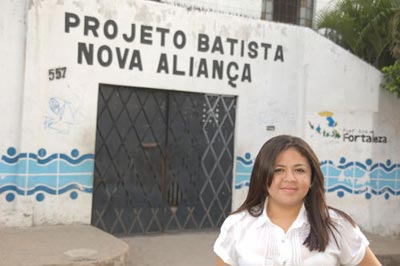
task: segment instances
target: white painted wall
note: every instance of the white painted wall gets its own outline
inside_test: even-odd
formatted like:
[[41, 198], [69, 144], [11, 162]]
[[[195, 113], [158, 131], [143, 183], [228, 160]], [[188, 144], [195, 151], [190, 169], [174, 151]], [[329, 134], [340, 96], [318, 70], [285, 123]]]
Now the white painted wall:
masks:
[[[371, 201], [371, 210], [370, 223], [374, 232], [378, 232], [379, 234], [390, 235], [394, 232], [398, 235], [400, 230], [400, 215], [397, 215], [399, 208], [399, 198], [391, 196], [387, 201], [384, 197], [380, 197], [375, 200]], [[400, 108], [399, 99], [392, 94], [385, 91], [380, 90], [378, 105], [380, 110], [373, 115], [373, 127], [375, 131], [387, 135], [393, 140], [398, 138], [400, 130], [400, 118], [397, 114]], [[380, 147], [376, 145], [372, 146], [372, 153], [371, 157], [375, 161], [382, 161], [390, 171], [380, 171], [379, 174], [387, 182], [394, 183], [390, 175], [386, 176], [389, 173], [395, 173], [395, 191], [400, 190], [400, 173], [399, 169], [400, 153], [400, 143], [394, 140], [391, 144]], [[392, 166], [397, 164], [397, 167]]]
[[[6, 29], [7, 21], [1, 24], [1, 40], [12, 40], [12, 48], [1, 42], [1, 50], [13, 71], [1, 68], [0, 76], [11, 84], [13, 91], [2, 84], [0, 92], [15, 103], [9, 108], [2, 107], [1, 118], [9, 127], [0, 129], [0, 133], [4, 140], [1, 144], [0, 178], [0, 226], [51, 224], [81, 222], [90, 224], [98, 89], [100, 83], [171, 90], [234, 95], [238, 95], [235, 138], [235, 174], [233, 186], [233, 209], [242, 202], [247, 191], [252, 163], [261, 145], [272, 136], [280, 134], [294, 134], [305, 138], [314, 147], [322, 162], [323, 169], [326, 173], [329, 203], [350, 212], [364, 229], [385, 235], [400, 232], [398, 215], [389, 219], [387, 215], [400, 207], [397, 193], [400, 189], [399, 141], [396, 137], [400, 123], [399, 119], [392, 115], [399, 112], [396, 98], [379, 89], [381, 74], [375, 69], [311, 30], [306, 28], [190, 9], [147, 1], [132, 0], [121, 3], [106, 4], [95, 0], [69, 2], [45, 1], [31, 1], [25, 18], [23, 6], [8, 1], [0, 11], [10, 17], [9, 12], [15, 8], [20, 10], [12, 16], [28, 23], [11, 24], [12, 32]], [[240, 70], [225, 74], [221, 80], [203, 76], [197, 77], [188, 75], [191, 59], [195, 70], [203, 59], [209, 63], [213, 60], [221, 60], [227, 64], [235, 62]], [[235, 48], [232, 56], [226, 38], [271, 45], [266, 60], [261, 49], [255, 59]], [[140, 55], [143, 69], [118, 66], [115, 49], [127, 50], [129, 61], [135, 49]], [[212, 41], [221, 36], [223, 52], [199, 51], [198, 46], [201, 34], [207, 34]], [[178, 66], [186, 74], [157, 73], [157, 66], [163, 52], [167, 56], [171, 70], [174, 54], [177, 58]], [[145, 37], [151, 44], [140, 42], [139, 35], [131, 42], [124, 41], [122, 33], [129, 33], [132, 24], [150, 26]], [[365, 143], [360, 140], [351, 142], [343, 138], [344, 134], [373, 134], [386, 137], [387, 143]], [[92, 44], [95, 52], [93, 65], [78, 61], [78, 43]], [[110, 66], [102, 67], [97, 58], [97, 52], [102, 46], [111, 48], [114, 58]], [[98, 36], [83, 33], [85, 18], [100, 21]], [[116, 38], [107, 38], [102, 29], [105, 24], [110, 25], [111, 19], [119, 27]], [[251, 73], [251, 79], [237, 80], [230, 86], [228, 74], [241, 76], [245, 66]], [[174, 47], [173, 37], [177, 32], [186, 35], [186, 44], [181, 48]], [[72, 14], [81, 21], [66, 31], [66, 12]], [[163, 46], [156, 27], [170, 30]], [[52, 79], [51, 72], [65, 68], [65, 75]], [[329, 133], [338, 132], [338, 137], [322, 135], [323, 130]], [[279, 59], [280, 46], [283, 60]]]
[[261, 10], [262, 0], [202, 0], [198, 1], [190, 0], [162, 0], [161, 2], [175, 5], [190, 8], [206, 11], [220, 12], [223, 13], [241, 16], [252, 18], [259, 19], [261, 15]]
[[[371, 231], [383, 234], [388, 234], [399, 231], [400, 216], [393, 216], [389, 220], [381, 217], [388, 217], [388, 213], [395, 213], [398, 206], [398, 197], [385, 190], [384, 186], [396, 189], [399, 181], [397, 177], [398, 165], [393, 167], [400, 160], [399, 145], [395, 131], [400, 123], [400, 119], [393, 115], [400, 109], [396, 97], [380, 89], [381, 73], [376, 69], [325, 38], [317, 37], [314, 32], [306, 31], [308, 47], [305, 51], [304, 67], [307, 69], [306, 78], [307, 87], [305, 91], [305, 103], [306, 123], [310, 123], [315, 126], [320, 125], [321, 129], [331, 133], [335, 129], [341, 134], [340, 138], [325, 136], [306, 126], [305, 130], [306, 138], [312, 145], [322, 161], [329, 160], [333, 161], [334, 168], [343, 167], [339, 175], [325, 175], [328, 182], [327, 188], [336, 190], [328, 194], [329, 203], [346, 211], [355, 217], [361, 226]], [[363, 142], [361, 137], [356, 141], [352, 142], [344, 138], [345, 133], [353, 135], [368, 135], [383, 136], [387, 137], [387, 143], [373, 143]], [[325, 111], [332, 112], [332, 118], [337, 122], [337, 126], [329, 127], [325, 116], [320, 114]], [[339, 197], [338, 185], [343, 185], [353, 191], [352, 193], [345, 192], [343, 196]], [[382, 164], [388, 167], [387, 160], [391, 160], [389, 170], [383, 168]], [[373, 195], [376, 188], [380, 195]], [[356, 167], [356, 163], [367, 168]], [[371, 195], [371, 199], [366, 199], [367, 195]], [[348, 162], [355, 166], [347, 166]], [[376, 180], [374, 174], [380, 176]], [[366, 163], [370, 160], [371, 164]]]
[[[0, 101], [0, 119], [1, 123], [0, 132], [0, 154], [5, 154], [10, 146], [19, 149], [21, 138], [21, 120], [23, 105], [23, 95], [25, 58], [26, 14], [26, 1], [0, 1], [0, 56], [2, 63], [0, 70], [0, 90], [1, 94]], [[3, 204], [4, 192], [1, 201], [2, 207], [0, 225], [15, 223], [23, 225], [21, 218], [24, 214], [24, 202], [16, 200], [7, 204]], [[10, 183], [14, 184], [18, 182], [17, 178], [11, 175], [8, 179]], [[0, 176], [0, 180], [5, 180], [3, 173]], [[0, 191], [2, 186], [0, 184]]]
[[[0, 139], [4, 140], [7, 139], [7, 142], [3, 141], [0, 142], [0, 151], [3, 152], [7, 145], [11, 145], [18, 146], [20, 138], [20, 120], [22, 108], [21, 100], [22, 101], [24, 78], [25, 47], [26, 25], [26, 6], [25, 1], [16, 1], [0, 1], [1, 18], [0, 16], [0, 57], [2, 62], [2, 66], [0, 70], [0, 77], [1, 81], [0, 85], [2, 96], [0, 99], [0, 121], [2, 121], [2, 125], [0, 129]], [[12, 119], [9, 118], [12, 113]]]

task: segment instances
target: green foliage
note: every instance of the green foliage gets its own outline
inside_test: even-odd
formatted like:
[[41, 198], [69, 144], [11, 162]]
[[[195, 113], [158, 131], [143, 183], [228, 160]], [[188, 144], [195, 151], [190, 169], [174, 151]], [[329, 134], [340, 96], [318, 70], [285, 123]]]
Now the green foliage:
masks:
[[400, 0], [337, 0], [335, 5], [317, 15], [317, 29], [325, 31], [325, 36], [366, 61], [382, 71], [384, 75], [384, 80], [381, 86], [385, 89], [400, 97]]
[[384, 82], [381, 86], [385, 89], [392, 93], [397, 95], [397, 97], [400, 97], [400, 60], [397, 60], [393, 65], [381, 68], [384, 75]]
[[324, 11], [317, 16], [317, 28], [326, 32], [326, 36], [341, 46], [378, 68], [389, 65], [394, 64], [394, 59], [391, 53], [392, 41], [392, 18], [399, 9], [400, 5], [398, 0], [338, 0], [333, 8]]
[[400, 59], [400, 10], [397, 10], [394, 14], [391, 20], [390, 27], [390, 32], [392, 41], [390, 49], [391, 49], [392, 55], [394, 58], [399, 59]]

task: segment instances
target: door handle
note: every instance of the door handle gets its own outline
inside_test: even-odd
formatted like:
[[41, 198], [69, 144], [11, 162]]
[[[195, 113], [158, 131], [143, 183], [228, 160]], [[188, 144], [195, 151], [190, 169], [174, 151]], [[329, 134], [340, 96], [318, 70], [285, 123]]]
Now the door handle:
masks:
[[148, 142], [146, 143], [142, 142], [142, 147], [145, 148], [154, 148], [158, 146], [158, 143], [152, 142]]

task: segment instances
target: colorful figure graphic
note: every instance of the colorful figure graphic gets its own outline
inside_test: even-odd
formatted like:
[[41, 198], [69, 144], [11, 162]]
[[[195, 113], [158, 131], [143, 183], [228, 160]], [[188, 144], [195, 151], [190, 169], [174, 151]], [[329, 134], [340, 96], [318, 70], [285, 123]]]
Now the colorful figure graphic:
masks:
[[321, 135], [325, 137], [329, 137], [337, 139], [341, 138], [341, 134], [337, 128], [336, 128], [338, 124], [336, 120], [333, 117], [333, 113], [329, 111], [323, 111], [318, 113], [322, 120], [320, 121], [315, 122], [308, 121], [310, 129]]

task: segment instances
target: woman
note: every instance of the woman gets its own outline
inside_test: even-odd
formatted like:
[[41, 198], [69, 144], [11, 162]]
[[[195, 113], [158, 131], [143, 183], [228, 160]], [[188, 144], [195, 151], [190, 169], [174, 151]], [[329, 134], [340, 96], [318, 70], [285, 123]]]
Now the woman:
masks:
[[309, 145], [300, 138], [286, 135], [282, 135], [270, 139], [263, 146], [257, 155], [251, 175], [250, 185], [247, 197], [243, 204], [223, 222], [220, 234], [214, 245], [214, 251], [217, 255], [217, 265], [246, 266], [282, 265], [289, 266], [322, 266], [351, 265], [370, 266], [381, 265], [368, 246], [369, 242], [348, 214], [341, 211], [327, 206], [325, 198], [324, 182], [318, 159]]

